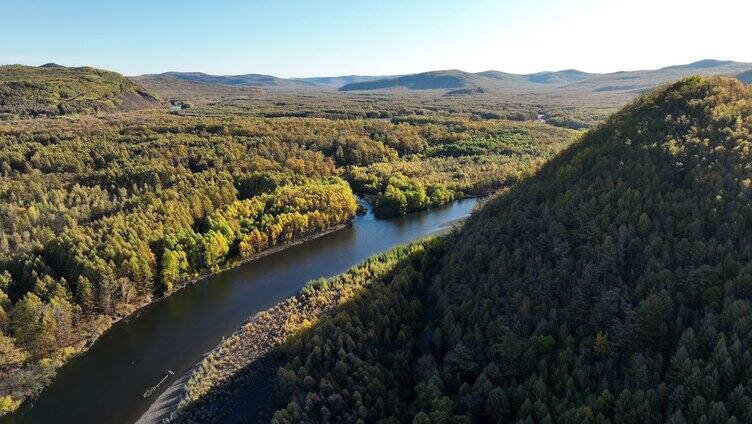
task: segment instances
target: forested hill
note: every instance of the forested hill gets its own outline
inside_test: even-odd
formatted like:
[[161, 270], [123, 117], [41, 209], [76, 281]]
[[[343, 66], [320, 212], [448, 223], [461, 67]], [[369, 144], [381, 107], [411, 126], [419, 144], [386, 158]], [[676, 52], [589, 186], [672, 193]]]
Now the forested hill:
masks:
[[276, 413], [274, 422], [372, 422], [392, 418], [386, 422], [687, 423], [752, 423], [752, 354], [749, 349], [752, 332], [752, 127], [752, 89], [733, 79], [691, 77], [638, 98], [530, 177], [483, 208], [461, 231], [394, 273], [389, 293], [377, 289], [344, 306], [336, 317], [319, 323], [290, 343], [285, 352], [286, 364], [278, 374], [285, 388], [285, 408]]
[[0, 119], [16, 116], [29, 117], [59, 115], [73, 113], [89, 113], [99, 111], [128, 110], [158, 107], [160, 103], [156, 96], [117, 73], [88, 67], [69, 68], [53, 64], [48, 64], [38, 67], [16, 65], [0, 66]]

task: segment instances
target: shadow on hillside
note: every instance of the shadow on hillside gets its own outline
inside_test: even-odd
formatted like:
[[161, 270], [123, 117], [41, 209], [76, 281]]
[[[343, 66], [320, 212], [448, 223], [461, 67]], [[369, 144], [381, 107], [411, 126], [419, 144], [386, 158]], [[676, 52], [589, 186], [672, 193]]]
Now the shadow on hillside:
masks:
[[[409, 249], [409, 247], [396, 248], [355, 266], [351, 270], [367, 267], [371, 273], [382, 273], [373, 277], [374, 281], [345, 303], [340, 303], [341, 289], [348, 287], [349, 282], [332, 283], [328, 288], [318, 289], [308, 297], [313, 298], [321, 296], [329, 296], [334, 308], [318, 309], [318, 316], [313, 326], [290, 337], [280, 346], [271, 348], [227, 379], [213, 388], [200, 399], [180, 409], [179, 415], [172, 421], [179, 423], [246, 423], [269, 422], [275, 411], [286, 407], [288, 400], [285, 392], [280, 386], [276, 372], [290, 359], [287, 354], [292, 350], [288, 348], [299, 340], [317, 332], [327, 318], [333, 317], [342, 312], [348, 314], [360, 305], [369, 304], [374, 300], [374, 289], [383, 285], [389, 286], [398, 274], [408, 267], [419, 267], [424, 255], [438, 245], [437, 239], [424, 242], [425, 250], [408, 251], [407, 256], [398, 260], [386, 270], [378, 268], [389, 266], [378, 261], [399, 249]], [[278, 322], [284, 322], [288, 315], [282, 315], [274, 319]], [[304, 295], [300, 294], [297, 299], [303, 299]], [[338, 281], [336, 277], [327, 281]], [[359, 274], [352, 278], [357, 279]]]
[[213, 390], [199, 400], [181, 409], [179, 417], [174, 422], [192, 423], [196, 422], [207, 423], [213, 422], [230, 423], [246, 423], [269, 422], [277, 406], [278, 391], [276, 373], [281, 358], [278, 348], [258, 358], [237, 372], [229, 379], [216, 386]]

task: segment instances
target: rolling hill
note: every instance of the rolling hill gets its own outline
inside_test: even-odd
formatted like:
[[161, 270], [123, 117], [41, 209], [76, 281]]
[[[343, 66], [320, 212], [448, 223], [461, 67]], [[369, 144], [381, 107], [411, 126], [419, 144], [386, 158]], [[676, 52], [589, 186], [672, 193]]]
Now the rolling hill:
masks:
[[584, 80], [595, 75], [576, 70], [567, 70], [555, 72], [541, 72], [525, 75], [512, 74], [493, 70], [476, 73], [472, 73], [456, 70], [448, 70], [444, 71], [434, 71], [396, 77], [346, 84], [339, 88], [343, 91], [399, 89], [417, 90], [440, 89], [447, 89], [451, 90], [479, 88], [483, 90], [493, 90], [532, 87], [536, 85], [545, 86], [558, 86]]
[[676, 65], [654, 70], [620, 72], [598, 75], [568, 86], [566, 88], [599, 92], [615, 91], [620, 92], [641, 92], [662, 84], [670, 82], [691, 75], [720, 75], [733, 76], [741, 72], [752, 70], [752, 64], [727, 61], [720, 61], [707, 59], [684, 65]]
[[367, 82], [387, 78], [390, 76], [376, 76], [354, 75], [348, 75], [346, 76], [322, 77], [292, 78], [291, 80], [296, 81], [301, 81], [313, 84], [320, 87], [338, 88], [345, 85], [354, 83]]
[[554, 72], [539, 72], [531, 74], [515, 74], [491, 70], [477, 73], [471, 73], [453, 70], [449, 71], [436, 71], [348, 84], [339, 88], [343, 91], [404, 89], [409, 90], [419, 90], [434, 89], [453, 90], [480, 87], [487, 91], [508, 92], [548, 92], [552, 91], [589, 92], [619, 92], [624, 93], [641, 92], [661, 84], [694, 74], [705, 75], [735, 75], [744, 71], [752, 70], [752, 64], [708, 59], [684, 65], [671, 66], [655, 70], [617, 72], [604, 74], [594, 74], [572, 69]]
[[750, 71], [747, 71], [737, 75], [737, 79], [738, 79], [743, 82], [748, 84], [752, 84], [752, 70], [748, 70]]
[[132, 77], [133, 80], [148, 83], [155, 81], [167, 82], [172, 81], [185, 81], [195, 83], [234, 87], [278, 88], [283, 89], [317, 88], [338, 88], [347, 84], [371, 81], [386, 78], [386, 76], [376, 76], [354, 75], [323, 77], [289, 78], [281, 78], [269, 75], [259, 74], [224, 75], [214, 75], [197, 72], [166, 72], [158, 74], [148, 74]]
[[316, 87], [316, 84], [302, 80], [297, 80], [280, 78], [269, 75], [259, 74], [225, 75], [212, 75], [199, 72], [167, 72], [158, 74], [147, 74], [132, 78], [137, 81], [142, 80], [164, 81], [169, 80], [186, 81], [196, 83], [217, 85], [239, 87], [292, 88]]
[[400, 88], [416, 90], [435, 89], [455, 89], [464, 88], [470, 86], [480, 86], [487, 83], [486, 78], [482, 76], [457, 70], [448, 70], [444, 71], [434, 71], [377, 80], [358, 82], [347, 84], [339, 88], [342, 91], [369, 90], [374, 90]]
[[88, 113], [100, 111], [129, 110], [158, 107], [161, 105], [158, 98], [137, 84], [117, 73], [88, 67], [69, 68], [54, 64], [47, 64], [39, 67], [16, 65], [0, 66], [0, 116], [45, 116], [75, 113]]

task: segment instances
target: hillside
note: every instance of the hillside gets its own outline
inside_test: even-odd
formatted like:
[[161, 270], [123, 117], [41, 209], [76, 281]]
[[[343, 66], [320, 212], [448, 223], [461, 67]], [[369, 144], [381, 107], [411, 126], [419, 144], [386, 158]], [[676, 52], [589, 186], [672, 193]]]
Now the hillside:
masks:
[[514, 83], [526, 82], [540, 84], [547, 84], [560, 85], [580, 81], [594, 76], [599, 74], [593, 74], [573, 69], [558, 71], [544, 71], [531, 74], [514, 74], [491, 70], [477, 73], [478, 75], [505, 82], [516, 82]]
[[289, 405], [275, 415], [276, 422], [363, 419], [370, 422], [393, 417], [398, 421], [437, 422], [453, 417], [461, 422], [673, 422], [752, 422], [750, 341], [752, 294], [752, 225], [752, 171], [749, 167], [752, 120], [752, 90], [733, 80], [692, 77], [638, 99], [543, 168], [540, 173], [489, 204], [439, 250], [396, 271], [390, 294], [363, 296], [342, 309], [336, 319], [324, 320], [287, 346], [280, 376]]
[[596, 75], [576, 70], [567, 70], [555, 72], [541, 72], [523, 75], [507, 73], [493, 70], [476, 73], [471, 73], [455, 70], [447, 70], [443, 71], [434, 71], [389, 78], [371, 80], [346, 84], [340, 87], [341, 91], [375, 90], [394, 89], [422, 90], [431, 89], [471, 89], [494, 90], [528, 88], [539, 86], [559, 86], [584, 80]]
[[352, 75], [325, 77], [285, 78], [281, 78], [269, 75], [257, 74], [227, 75], [214, 75], [197, 72], [167, 72], [159, 74], [149, 74], [133, 77], [134, 80], [148, 82], [173, 80], [233, 87], [248, 87], [294, 89], [307, 88], [338, 88], [347, 84], [371, 81], [385, 78], [385, 76]]
[[[752, 357], [747, 349], [752, 335], [752, 248], [752, 171], [749, 166], [752, 122], [752, 89], [732, 79], [692, 77], [642, 96], [544, 166], [538, 173], [487, 204], [458, 233], [397, 259], [391, 271], [374, 274], [369, 285], [353, 275], [344, 277], [354, 285], [342, 298], [342, 282], [314, 282], [303, 295], [342, 305], [322, 318], [311, 313], [290, 317], [284, 327], [300, 321], [298, 333], [279, 348], [276, 392], [278, 409], [271, 422], [392, 422], [731, 423], [752, 422]], [[255, 379], [237, 364], [240, 374], [209, 391], [206, 399], [221, 398], [223, 414], [241, 399], [255, 405], [237, 390]], [[196, 399], [183, 407], [183, 422], [218, 411]], [[227, 344], [212, 359], [216, 365], [228, 360], [221, 355]]]
[[213, 103], [222, 98], [235, 98], [239, 96], [245, 96], [248, 98], [256, 98], [265, 93], [266, 89], [254, 86], [245, 86], [241, 87], [197, 82], [185, 80], [169, 78], [160, 79], [140, 78], [133, 78], [134, 81], [152, 93], [167, 101], [177, 100], [192, 106], [198, 105], [202, 106]]
[[597, 92], [641, 92], [661, 84], [667, 83], [691, 75], [722, 75], [733, 76], [743, 71], [752, 70], [752, 64], [729, 61], [722, 61], [707, 59], [688, 64], [671, 66], [655, 70], [648, 70], [620, 72], [599, 75], [568, 86], [567, 88], [581, 90], [587, 90]]
[[339, 88], [341, 91], [372, 90], [400, 88], [415, 90], [438, 89], [457, 89], [472, 86], [478, 86], [488, 84], [487, 78], [483, 76], [456, 70], [446, 70], [444, 71], [434, 71], [402, 76], [393, 78], [388, 78], [371, 81], [358, 82], [347, 84]]
[[0, 117], [13, 115], [22, 116], [45, 116], [75, 113], [87, 113], [101, 111], [128, 110], [159, 107], [159, 99], [146, 90], [117, 73], [87, 67], [69, 68], [51, 63], [37, 67], [17, 65], [0, 66]]

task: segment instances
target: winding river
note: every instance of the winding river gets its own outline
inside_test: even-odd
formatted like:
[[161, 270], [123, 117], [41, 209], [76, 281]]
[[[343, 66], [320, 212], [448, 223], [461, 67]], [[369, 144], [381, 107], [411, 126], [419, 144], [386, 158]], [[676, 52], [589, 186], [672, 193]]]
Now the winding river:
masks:
[[[458, 201], [444, 207], [387, 220], [376, 220], [371, 213], [356, 218], [351, 226], [204, 279], [144, 308], [131, 317], [116, 324], [85, 353], [73, 359], [61, 368], [52, 384], [46, 388], [32, 405], [27, 403], [17, 412], [0, 421], [4, 423], [131, 423], [137, 420], [153, 400], [177, 378], [193, 366], [202, 356], [235, 330], [250, 316], [295, 294], [311, 279], [336, 275], [374, 254], [444, 229], [454, 221], [468, 215], [475, 204], [475, 198]], [[167, 370], [174, 371], [149, 398], [143, 398], [144, 391], [162, 379]]]

